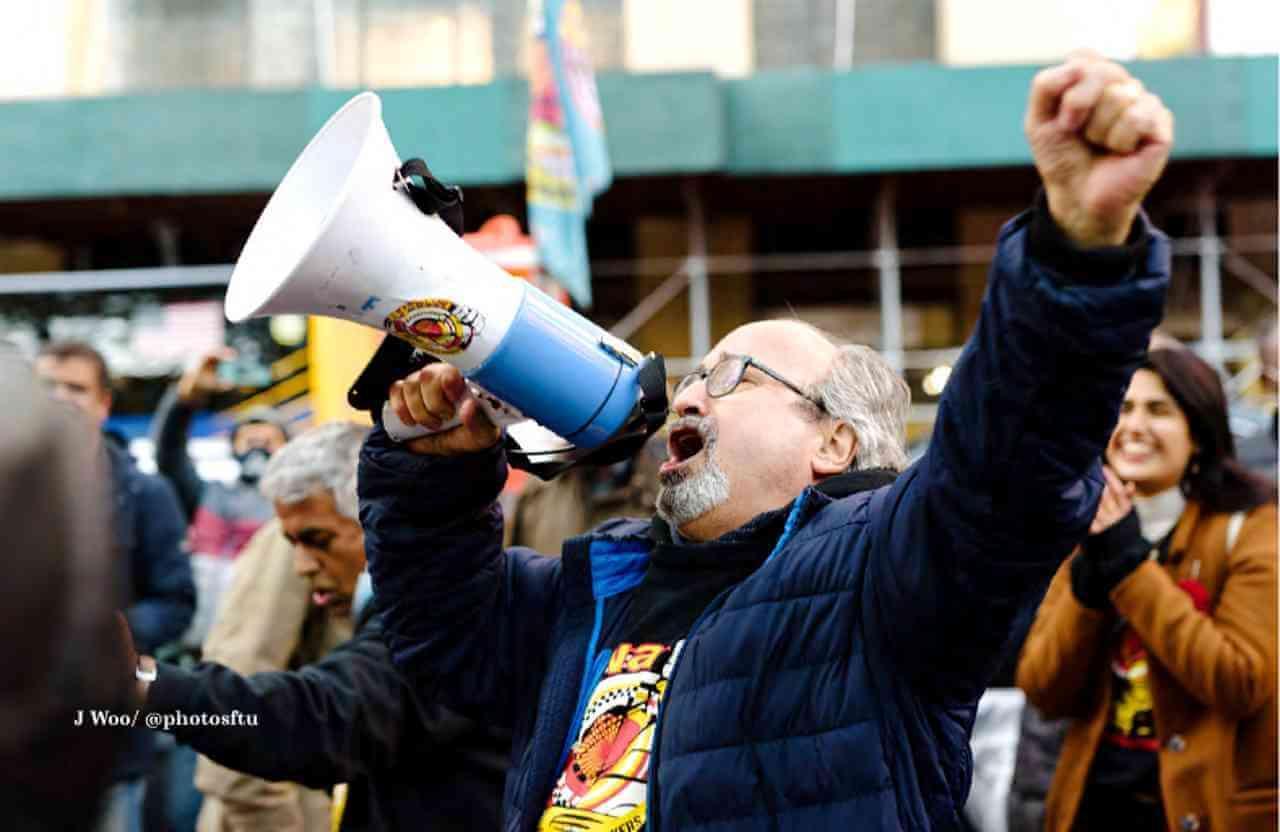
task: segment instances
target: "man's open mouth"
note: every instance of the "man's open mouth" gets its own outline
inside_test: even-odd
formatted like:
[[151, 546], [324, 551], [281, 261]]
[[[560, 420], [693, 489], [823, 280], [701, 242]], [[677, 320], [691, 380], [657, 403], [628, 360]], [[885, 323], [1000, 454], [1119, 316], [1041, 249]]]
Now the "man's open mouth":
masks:
[[661, 467], [660, 473], [666, 473], [682, 466], [701, 453], [707, 444], [707, 439], [699, 428], [693, 425], [683, 425], [671, 429], [668, 436], [668, 458]]

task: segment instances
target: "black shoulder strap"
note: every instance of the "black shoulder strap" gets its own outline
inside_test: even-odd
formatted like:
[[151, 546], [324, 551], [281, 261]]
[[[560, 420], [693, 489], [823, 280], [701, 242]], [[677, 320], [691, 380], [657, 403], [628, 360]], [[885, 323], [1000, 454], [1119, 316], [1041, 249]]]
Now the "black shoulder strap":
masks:
[[444, 184], [434, 177], [423, 158], [411, 158], [403, 163], [396, 173], [394, 184], [402, 188], [424, 214], [440, 216], [459, 237], [464, 233], [463, 196], [461, 188]]

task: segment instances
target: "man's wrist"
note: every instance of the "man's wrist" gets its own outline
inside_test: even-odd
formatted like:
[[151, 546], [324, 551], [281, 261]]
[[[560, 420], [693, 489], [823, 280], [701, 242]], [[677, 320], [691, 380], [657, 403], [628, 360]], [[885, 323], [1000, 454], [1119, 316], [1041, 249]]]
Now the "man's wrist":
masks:
[[1118, 212], [1114, 217], [1100, 218], [1089, 213], [1078, 203], [1063, 196], [1057, 190], [1046, 187], [1046, 199], [1051, 217], [1066, 238], [1074, 245], [1083, 250], [1122, 246], [1129, 238], [1138, 210], [1136, 205]]
[[1139, 267], [1151, 241], [1149, 226], [1140, 215], [1136, 215], [1128, 236], [1121, 245], [1084, 248], [1077, 244], [1060, 225], [1049, 205], [1047, 193], [1042, 190], [1037, 196], [1033, 204], [1028, 230], [1028, 253], [1038, 262], [1049, 267], [1068, 282], [1095, 285], [1108, 285], [1127, 278]]

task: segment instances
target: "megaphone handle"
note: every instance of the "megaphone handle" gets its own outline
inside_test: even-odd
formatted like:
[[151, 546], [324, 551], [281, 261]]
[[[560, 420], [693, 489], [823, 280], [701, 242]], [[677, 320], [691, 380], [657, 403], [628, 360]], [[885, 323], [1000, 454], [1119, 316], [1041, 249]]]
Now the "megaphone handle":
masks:
[[[504, 428], [526, 419], [518, 410], [489, 393], [474, 383], [468, 382], [466, 398], [475, 398], [478, 404], [493, 423]], [[423, 436], [446, 431], [461, 424], [461, 417], [457, 416], [437, 428], [433, 429], [418, 425], [405, 425], [388, 402], [384, 402], [382, 410], [383, 428], [394, 441], [401, 442]]]

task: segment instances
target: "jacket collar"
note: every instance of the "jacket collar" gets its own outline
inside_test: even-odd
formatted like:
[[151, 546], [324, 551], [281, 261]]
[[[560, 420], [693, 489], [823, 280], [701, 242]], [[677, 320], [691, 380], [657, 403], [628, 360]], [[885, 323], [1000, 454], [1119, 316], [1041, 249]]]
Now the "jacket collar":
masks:
[[[589, 603], [611, 597], [632, 588], [639, 583], [648, 567], [649, 554], [655, 542], [671, 539], [670, 528], [656, 514], [649, 522], [631, 519], [610, 520], [594, 530], [566, 541], [562, 549], [562, 560], [570, 603]], [[843, 497], [883, 487], [896, 479], [897, 472], [882, 468], [846, 472], [806, 488], [788, 508], [777, 510], [788, 512], [785, 529], [771, 557], [777, 554], [798, 528], [823, 506]], [[767, 520], [764, 514], [748, 522], [743, 529]]]
[[822, 481], [813, 486], [814, 490], [836, 499], [865, 491], [875, 490], [891, 483], [897, 478], [898, 472], [885, 468], [873, 468], [869, 469], [849, 471]]

